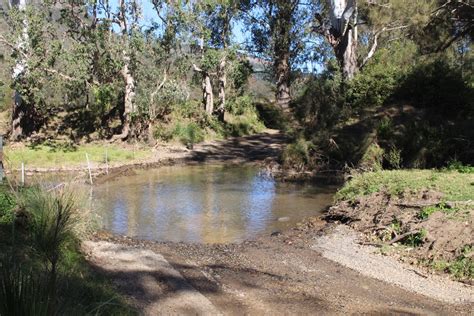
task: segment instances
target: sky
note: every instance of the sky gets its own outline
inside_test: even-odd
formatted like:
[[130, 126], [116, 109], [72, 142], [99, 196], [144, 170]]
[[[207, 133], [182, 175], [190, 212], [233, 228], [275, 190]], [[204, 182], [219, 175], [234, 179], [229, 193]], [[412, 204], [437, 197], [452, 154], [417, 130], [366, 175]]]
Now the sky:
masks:
[[[159, 22], [159, 19], [157, 15], [154, 7], [151, 0], [139, 0], [140, 6], [141, 4], [142, 16], [143, 16], [141, 24], [144, 27], [151, 27], [154, 22]], [[241, 21], [239, 21], [234, 23], [232, 30], [232, 42], [238, 45], [243, 44], [250, 39], [250, 34], [246, 32], [245, 27]], [[297, 68], [301, 70], [305, 69], [310, 72], [314, 72], [319, 73], [325, 68], [321, 63], [312, 62], [304, 65], [296, 65], [296, 69]], [[110, 5], [114, 8], [118, 7], [118, 0], [110, 0]]]

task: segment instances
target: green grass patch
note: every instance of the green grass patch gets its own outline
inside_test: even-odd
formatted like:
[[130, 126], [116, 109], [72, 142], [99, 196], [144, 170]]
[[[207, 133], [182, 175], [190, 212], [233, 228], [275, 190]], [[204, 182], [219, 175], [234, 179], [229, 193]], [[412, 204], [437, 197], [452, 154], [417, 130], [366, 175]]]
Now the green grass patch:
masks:
[[438, 211], [442, 212], [446, 214], [453, 214], [459, 212], [461, 209], [457, 207], [452, 207], [445, 203], [439, 203], [441, 204], [430, 206], [428, 206], [421, 209], [418, 215], [419, 220], [420, 219], [426, 219], [432, 214]]
[[431, 262], [430, 266], [436, 270], [447, 272], [452, 275], [457, 279], [464, 280], [470, 280], [474, 279], [474, 261], [471, 256], [474, 249], [472, 245], [466, 245], [463, 249], [461, 253], [456, 259], [451, 261], [435, 260]]
[[443, 193], [445, 200], [454, 201], [465, 201], [474, 199], [474, 174], [447, 170], [440, 171], [436, 170], [383, 170], [379, 171], [369, 172], [357, 175], [342, 187], [336, 195], [336, 200], [353, 200], [358, 197], [369, 195], [373, 193], [385, 191], [394, 195], [398, 195], [408, 190], [415, 192], [425, 189], [429, 189]]
[[26, 146], [19, 148], [13, 148], [7, 145], [4, 149], [5, 160], [7, 167], [13, 169], [21, 167], [22, 161], [27, 168], [31, 168], [40, 167], [44, 168], [55, 167], [67, 167], [82, 166], [86, 164], [86, 152], [92, 164], [100, 164], [105, 162], [106, 151], [109, 164], [130, 162], [135, 160], [147, 158], [151, 156], [151, 150], [145, 149], [137, 149], [122, 147], [119, 145], [99, 145], [91, 144], [76, 146], [61, 146], [49, 144], [49, 145]]

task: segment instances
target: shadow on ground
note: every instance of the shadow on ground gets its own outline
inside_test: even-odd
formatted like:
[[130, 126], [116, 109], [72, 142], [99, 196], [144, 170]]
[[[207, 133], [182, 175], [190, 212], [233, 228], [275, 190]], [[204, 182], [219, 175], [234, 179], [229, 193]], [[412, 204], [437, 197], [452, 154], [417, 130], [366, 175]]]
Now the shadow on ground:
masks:
[[242, 137], [238, 137], [227, 140], [208, 142], [196, 145], [189, 160], [201, 162], [247, 162], [260, 161], [269, 158], [278, 158], [284, 145], [288, 143], [288, 138], [280, 132], [271, 132]]

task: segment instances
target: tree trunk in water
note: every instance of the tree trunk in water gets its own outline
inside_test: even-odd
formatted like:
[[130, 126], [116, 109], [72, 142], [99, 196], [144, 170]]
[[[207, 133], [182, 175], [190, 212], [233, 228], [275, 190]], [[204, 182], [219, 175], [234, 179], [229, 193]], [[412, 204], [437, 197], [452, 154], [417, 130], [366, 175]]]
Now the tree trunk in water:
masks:
[[358, 40], [357, 25], [357, 5], [355, 0], [330, 0], [331, 13], [330, 11], [331, 26], [327, 37], [333, 47], [337, 59], [339, 63], [344, 80], [351, 80], [358, 70], [357, 57], [357, 44]]
[[277, 105], [284, 111], [288, 110], [291, 99], [290, 89], [291, 81], [290, 50], [291, 39], [292, 19], [294, 7], [293, 1], [281, 0], [276, 2], [278, 12], [276, 18], [272, 31], [272, 34], [274, 42], [274, 69], [276, 77], [276, 93], [275, 97]]
[[224, 122], [226, 97], [225, 92], [225, 90], [227, 81], [226, 78], [226, 58], [225, 53], [224, 51], [224, 55], [221, 60], [219, 66], [218, 74], [219, 88], [219, 103], [217, 111], [218, 118], [220, 122]]
[[[25, 120], [27, 109], [27, 107], [21, 95], [17, 89], [14, 94], [14, 100], [11, 121], [11, 128], [10, 139], [13, 141], [18, 141], [25, 136]], [[13, 70], [13, 79], [16, 84], [20, 81], [22, 76], [27, 72], [25, 57], [20, 54]], [[26, 53], [28, 45], [28, 23], [26, 19], [22, 20], [23, 28], [22, 33], [19, 38], [17, 47], [19, 51]], [[24, 13], [26, 9], [26, 0], [21, 0], [16, 2], [12, 1], [9, 1], [10, 7], [16, 6], [20, 12]]]

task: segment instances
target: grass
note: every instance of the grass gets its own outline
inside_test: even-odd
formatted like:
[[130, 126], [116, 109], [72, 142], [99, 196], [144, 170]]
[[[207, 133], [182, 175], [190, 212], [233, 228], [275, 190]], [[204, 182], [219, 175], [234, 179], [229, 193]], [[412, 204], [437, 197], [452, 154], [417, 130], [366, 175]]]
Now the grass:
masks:
[[470, 280], [474, 279], [474, 261], [470, 257], [474, 250], [472, 245], [466, 245], [463, 249], [461, 253], [455, 260], [449, 261], [436, 260], [431, 262], [430, 266], [436, 270], [448, 272], [458, 279], [465, 280]]
[[428, 206], [421, 209], [418, 215], [419, 219], [423, 219], [422, 220], [426, 219], [432, 214], [438, 211], [442, 212], [446, 214], [453, 214], [459, 212], [461, 209], [457, 207], [452, 207], [445, 203], [439, 203], [438, 205]]
[[444, 199], [448, 201], [466, 201], [474, 199], [474, 174], [459, 172], [455, 170], [383, 170], [379, 171], [369, 172], [357, 175], [346, 184], [336, 195], [336, 200], [353, 200], [360, 196], [365, 196], [374, 193], [384, 191], [394, 195], [398, 195], [406, 191], [411, 191], [416, 192], [424, 189], [428, 189], [440, 192], [444, 194]]
[[84, 166], [86, 163], [86, 152], [92, 164], [101, 164], [105, 163], [106, 150], [109, 164], [130, 162], [136, 160], [148, 158], [152, 155], [151, 150], [127, 148], [119, 145], [99, 145], [91, 144], [76, 146], [61, 146], [49, 144], [49, 145], [26, 146], [24, 147], [14, 148], [10, 146], [5, 146], [4, 151], [5, 161], [8, 168], [15, 169], [20, 168], [22, 161], [27, 168], [73, 167], [78, 166]]
[[2, 220], [0, 224], [0, 315], [90, 315], [136, 315], [135, 311], [125, 303], [110, 280], [93, 269], [85, 259], [80, 250], [80, 239], [85, 232], [85, 222], [89, 221], [91, 214], [84, 208], [77, 190], [47, 192], [38, 187], [24, 188], [14, 191], [4, 185], [0, 190], [0, 213]]

